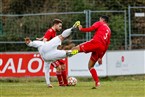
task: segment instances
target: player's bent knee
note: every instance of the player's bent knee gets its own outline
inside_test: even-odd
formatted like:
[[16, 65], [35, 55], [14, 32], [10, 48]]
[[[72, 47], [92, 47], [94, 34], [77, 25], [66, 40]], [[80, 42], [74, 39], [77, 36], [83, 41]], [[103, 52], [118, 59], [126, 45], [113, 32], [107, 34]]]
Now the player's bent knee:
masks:
[[65, 65], [61, 65], [61, 70], [65, 70], [66, 68], [66, 66]]

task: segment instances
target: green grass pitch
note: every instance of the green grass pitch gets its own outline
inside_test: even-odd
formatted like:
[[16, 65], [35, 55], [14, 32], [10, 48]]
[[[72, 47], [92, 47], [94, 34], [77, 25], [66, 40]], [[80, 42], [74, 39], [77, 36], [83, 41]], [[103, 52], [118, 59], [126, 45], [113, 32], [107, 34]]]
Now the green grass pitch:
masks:
[[52, 83], [54, 86], [54, 88], [47, 88], [45, 82], [43, 81], [35, 82], [37, 81], [28, 81], [12, 82], [8, 82], [0, 81], [0, 97], [145, 97], [145, 80], [120, 80], [104, 81], [105, 80], [101, 81], [101, 86], [97, 89], [91, 89], [91, 87], [95, 84], [91, 81], [86, 82], [80, 81], [79, 80], [76, 86], [63, 87], [59, 87], [57, 82], [52, 82]]

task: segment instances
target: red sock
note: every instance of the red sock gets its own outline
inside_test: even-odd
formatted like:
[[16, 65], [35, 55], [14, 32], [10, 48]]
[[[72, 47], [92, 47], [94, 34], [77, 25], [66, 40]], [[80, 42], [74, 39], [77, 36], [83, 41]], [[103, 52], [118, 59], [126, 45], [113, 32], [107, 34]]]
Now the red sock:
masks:
[[66, 75], [66, 70], [63, 70], [61, 71], [63, 80], [65, 85], [68, 85], [67, 74]]
[[59, 73], [57, 70], [56, 75], [60, 86], [63, 85], [62, 75], [60, 71]]
[[99, 80], [96, 70], [93, 68], [91, 68], [90, 71], [91, 74], [94, 80], [94, 81], [98, 83], [99, 81]]

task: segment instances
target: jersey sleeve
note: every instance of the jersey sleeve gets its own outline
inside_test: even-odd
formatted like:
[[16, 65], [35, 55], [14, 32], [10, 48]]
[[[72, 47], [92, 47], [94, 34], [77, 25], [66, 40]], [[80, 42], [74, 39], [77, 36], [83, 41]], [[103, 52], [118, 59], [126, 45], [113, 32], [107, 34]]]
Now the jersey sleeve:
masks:
[[48, 41], [53, 38], [53, 34], [52, 31], [48, 30], [47, 31], [44, 36], [44, 38], [48, 39], [46, 40]]
[[93, 25], [87, 28], [83, 28], [79, 30], [81, 31], [84, 32], [90, 32], [96, 30], [99, 26], [99, 22], [95, 22]]
[[92, 25], [91, 27], [85, 28], [81, 28], [80, 31], [85, 32], [90, 32], [95, 30], [95, 29]]
[[28, 44], [26, 44], [30, 47], [34, 47], [37, 48], [44, 44], [44, 42], [43, 41], [39, 41], [35, 40], [37, 41], [32, 41]]

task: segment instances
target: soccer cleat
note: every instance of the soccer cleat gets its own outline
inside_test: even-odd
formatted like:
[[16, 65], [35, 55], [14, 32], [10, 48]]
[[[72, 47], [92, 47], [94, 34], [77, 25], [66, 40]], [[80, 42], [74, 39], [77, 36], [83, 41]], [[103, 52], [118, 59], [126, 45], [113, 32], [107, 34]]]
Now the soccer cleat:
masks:
[[70, 86], [68, 84], [64, 84], [66, 86]]
[[66, 85], [62, 84], [59, 84], [59, 86], [64, 87]]
[[49, 83], [48, 88], [52, 88], [54, 87], [50, 84]]
[[61, 84], [58, 86], [63, 87], [68, 86], [68, 84]]
[[78, 50], [72, 50], [71, 54], [74, 55], [78, 53]]
[[91, 88], [93, 89], [97, 89], [100, 85], [100, 82], [96, 82], [95, 85], [96, 86]]
[[73, 28], [78, 28], [76, 27], [80, 26], [80, 21], [76, 21], [74, 25], [73, 24]]
[[67, 56], [70, 57], [77, 54], [79, 51], [77, 50], [70, 50], [67, 52]]

